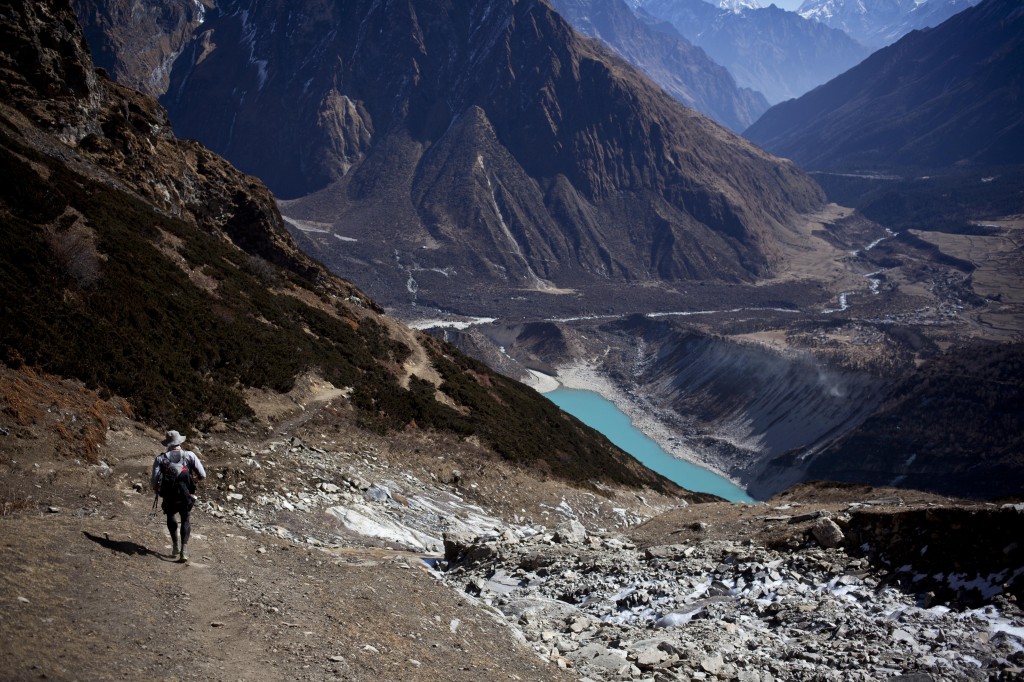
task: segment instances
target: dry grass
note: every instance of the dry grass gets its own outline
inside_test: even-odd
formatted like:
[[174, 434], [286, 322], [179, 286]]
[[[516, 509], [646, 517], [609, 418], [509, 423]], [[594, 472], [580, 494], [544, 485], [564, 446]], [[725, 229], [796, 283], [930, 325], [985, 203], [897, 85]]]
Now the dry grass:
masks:
[[74, 382], [64, 381], [29, 368], [24, 367], [18, 370], [0, 370], [0, 410], [22, 429], [50, 431], [58, 435], [61, 443], [60, 454], [82, 458], [92, 463], [99, 462], [99, 449], [105, 442], [110, 419], [120, 414], [129, 415], [130, 410], [126, 403], [118, 399], [108, 401], [101, 398], [98, 393]]

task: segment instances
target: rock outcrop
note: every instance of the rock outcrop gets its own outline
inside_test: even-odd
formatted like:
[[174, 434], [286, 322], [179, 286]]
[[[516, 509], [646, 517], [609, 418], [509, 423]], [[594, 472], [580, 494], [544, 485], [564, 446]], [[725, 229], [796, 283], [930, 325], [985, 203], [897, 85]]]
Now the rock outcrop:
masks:
[[158, 2], [139, 2], [135, 0], [74, 0], [73, 4], [92, 52], [94, 62], [109, 73], [115, 81], [154, 97], [159, 97], [166, 91], [173, 62], [203, 23], [206, 11], [214, 6], [213, 0], [162, 0]]

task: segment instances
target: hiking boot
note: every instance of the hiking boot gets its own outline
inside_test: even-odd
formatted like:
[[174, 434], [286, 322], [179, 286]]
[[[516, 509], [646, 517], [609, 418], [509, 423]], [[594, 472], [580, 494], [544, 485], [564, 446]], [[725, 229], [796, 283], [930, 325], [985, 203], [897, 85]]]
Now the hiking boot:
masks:
[[172, 540], [172, 549], [171, 556], [179, 555], [179, 551], [178, 542], [176, 538]]
[[183, 563], [188, 561], [188, 554], [185, 545], [182, 545], [180, 550], [179, 557], [179, 561]]

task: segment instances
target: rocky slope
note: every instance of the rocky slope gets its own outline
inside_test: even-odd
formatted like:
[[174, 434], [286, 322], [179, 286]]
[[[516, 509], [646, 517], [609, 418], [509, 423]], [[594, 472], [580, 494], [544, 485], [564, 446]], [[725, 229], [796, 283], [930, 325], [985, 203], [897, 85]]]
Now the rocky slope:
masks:
[[[912, 533], [929, 534], [927, 516], [999, 535], [995, 542], [1018, 553], [1012, 534], [1020, 530], [1021, 512], [1010, 505], [998, 511], [950, 509], [925, 500], [906, 503], [901, 498], [808, 504], [797, 493], [766, 508], [711, 509], [715, 504], [669, 512], [621, 536], [587, 532], [583, 525], [569, 523], [541, 539], [449, 536], [445, 552], [451, 566], [446, 579], [497, 608], [519, 626], [538, 652], [567, 663], [592, 679], [865, 680], [889, 679], [960, 680], [1017, 675], [1020, 669], [1019, 627], [981, 595], [1003, 592], [1001, 603], [1013, 615], [1012, 595], [1021, 593], [1019, 558], [998, 559], [978, 572], [944, 558], [926, 558], [929, 549], [898, 567], [879, 557], [897, 525]], [[932, 590], [931, 572], [945, 588], [941, 598]], [[965, 609], [961, 600], [971, 601], [977, 609]], [[960, 607], [947, 608], [951, 594]]]
[[[206, 429], [255, 419], [257, 396], [291, 390], [302, 376], [317, 376], [339, 395], [364, 428], [381, 431], [404, 428], [461, 434], [529, 470], [590, 486], [619, 479], [668, 491], [675, 489], [529, 389], [492, 372], [433, 339], [416, 333], [379, 314], [379, 309], [354, 286], [335, 277], [295, 247], [266, 188], [195, 142], [179, 142], [171, 133], [165, 113], [152, 99], [108, 81], [94, 71], [70, 4], [59, 0], [49, 4], [5, 3], [0, 54], [0, 162], [8, 179], [0, 196], [4, 265], [0, 285], [8, 322], [0, 332], [0, 356], [8, 367], [34, 368], [82, 382], [106, 396], [119, 395], [142, 420]], [[70, 443], [81, 437], [91, 459], [104, 438], [103, 415], [54, 425]], [[18, 423], [45, 419], [34, 407], [14, 404], [6, 408]]]
[[1024, 58], [1024, 16], [1018, 3], [1001, 0], [990, 0], [961, 13], [933, 29], [913, 33], [809, 94], [774, 107], [744, 133], [749, 139], [810, 169], [934, 169], [955, 167], [1017, 165], [1022, 155], [1022, 115], [1015, 92], [1022, 78], [1018, 66]]
[[[756, 344], [742, 343], [701, 333], [670, 321], [633, 320], [605, 326], [606, 333], [619, 336], [622, 355], [610, 375], [621, 384], [635, 384], [634, 395], [668, 418], [685, 438], [687, 445], [742, 484], [755, 499], [765, 499], [808, 477], [808, 470], [816, 460], [815, 449], [859, 425], [873, 413], [888, 392], [888, 381], [876, 372], [840, 367], [807, 353], [781, 352]], [[812, 478], [830, 479], [827, 467], [819, 467]], [[848, 452], [850, 466], [859, 459]], [[629, 339], [635, 343], [638, 351], [631, 353]]]
[[813, 476], [833, 480], [849, 480], [877, 484], [897, 484], [949, 494], [960, 494], [975, 489], [991, 499], [1018, 495], [1024, 488], [1024, 384], [1021, 379], [1024, 366], [1024, 347], [1020, 343], [999, 345], [978, 343], [953, 348], [924, 364], [918, 374], [899, 383], [869, 419], [816, 457], [809, 468]]
[[282, 198], [321, 192], [283, 206], [295, 232], [306, 234], [306, 247], [388, 304], [411, 298], [438, 301], [491, 287], [506, 299], [510, 289], [557, 292], [589, 283], [701, 278], [746, 279], [771, 270], [778, 259], [775, 235], [799, 213], [821, 204], [819, 188], [789, 164], [769, 157], [673, 100], [633, 69], [592, 41], [581, 38], [545, 3], [416, 2], [399, 8], [366, 2], [338, 7], [325, 2], [300, 13], [287, 3], [224, 2], [207, 17], [203, 32], [176, 63], [166, 102], [180, 134], [199, 138], [243, 168], [260, 176]]
[[734, 131], [740, 132], [754, 122], [769, 107], [766, 99], [758, 92], [738, 87], [729, 72], [709, 58], [704, 51], [669, 31], [658, 30], [638, 18], [623, 0], [559, 0], [551, 4], [577, 31], [600, 40], [617, 54], [636, 66], [673, 97]]
[[774, 6], [762, 8], [744, 7], [737, 11], [721, 8], [701, 0], [647, 0], [641, 4], [643, 10], [653, 16], [670, 23], [685, 38], [703, 49], [717, 62], [727, 68], [740, 85], [759, 91], [773, 104], [799, 96], [852, 67], [871, 52], [844, 33]]
[[978, 0], [882, 0], [850, 2], [846, 0], [806, 0], [796, 11], [802, 16], [843, 31], [865, 46], [876, 49], [892, 44], [909, 32], [935, 26], [967, 8], [976, 4]]

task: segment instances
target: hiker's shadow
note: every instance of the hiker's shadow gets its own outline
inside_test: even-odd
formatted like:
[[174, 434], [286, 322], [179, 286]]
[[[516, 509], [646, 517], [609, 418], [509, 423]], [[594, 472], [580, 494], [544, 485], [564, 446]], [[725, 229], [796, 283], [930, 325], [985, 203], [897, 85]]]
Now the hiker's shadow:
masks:
[[82, 533], [90, 540], [98, 544], [107, 549], [131, 556], [153, 556], [162, 559], [168, 558], [140, 544], [129, 541], [125, 541], [113, 540], [108, 537], [102, 537], [93, 535], [86, 531]]

